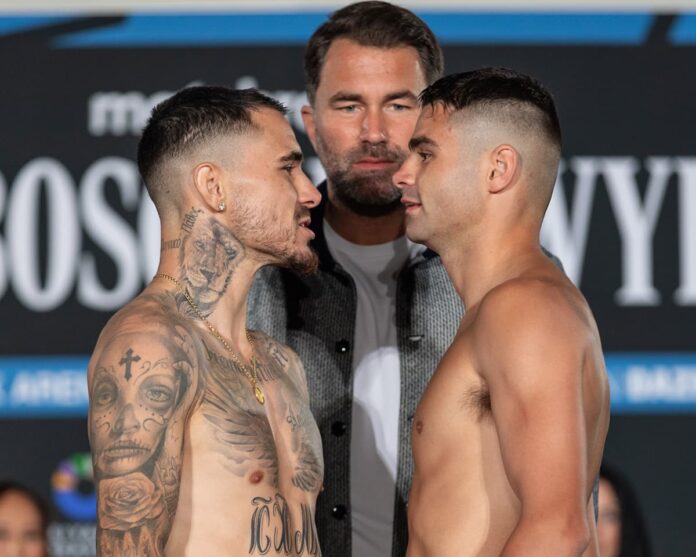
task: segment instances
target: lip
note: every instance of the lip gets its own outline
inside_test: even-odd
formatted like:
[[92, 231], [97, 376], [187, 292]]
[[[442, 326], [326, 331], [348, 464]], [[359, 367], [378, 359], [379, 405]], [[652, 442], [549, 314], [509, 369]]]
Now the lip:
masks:
[[394, 160], [375, 158], [364, 158], [353, 163], [353, 166], [361, 169], [368, 170], [379, 170], [388, 168], [393, 166], [397, 164]]
[[124, 459], [129, 458], [147, 453], [149, 450], [138, 444], [126, 442], [120, 442], [112, 445], [104, 450], [105, 456], [110, 460]]
[[315, 238], [315, 234], [309, 227], [311, 221], [309, 218], [305, 218], [298, 222], [298, 227], [303, 230], [307, 232], [310, 237], [310, 239], [314, 239]]
[[414, 212], [418, 210], [422, 205], [422, 204], [414, 200], [408, 198], [404, 198], [402, 197], [400, 202], [404, 205], [406, 212]]

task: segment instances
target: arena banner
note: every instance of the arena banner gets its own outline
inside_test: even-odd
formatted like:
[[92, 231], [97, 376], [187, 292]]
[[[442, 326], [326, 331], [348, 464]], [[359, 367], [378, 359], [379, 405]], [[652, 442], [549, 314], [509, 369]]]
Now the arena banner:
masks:
[[[156, 271], [160, 242], [157, 216], [140, 180], [134, 158], [138, 137], [152, 107], [182, 87], [198, 83], [260, 88], [288, 105], [290, 120], [307, 155], [305, 169], [316, 183], [325, 175], [303, 131], [299, 110], [305, 102], [302, 63], [304, 45], [327, 11], [257, 13], [140, 13], [92, 16], [62, 13], [0, 17], [0, 315], [0, 434], [5, 450], [0, 456], [0, 475], [27, 481], [51, 501], [58, 520], [50, 530], [54, 556], [93, 555], [95, 506], [85, 420], [87, 402], [85, 376], [89, 354], [106, 319], [142, 289]], [[562, 260], [566, 271], [586, 296], [597, 318], [612, 386], [612, 409], [623, 436], [612, 446], [632, 442], [631, 421], [653, 416], [670, 431], [692, 431], [696, 418], [696, 111], [692, 108], [696, 87], [696, 13], [480, 12], [419, 10], [443, 43], [448, 73], [489, 65], [507, 66], [532, 74], [548, 85], [556, 96], [564, 134], [563, 158], [556, 190], [543, 225], [542, 243]], [[685, 554], [685, 537], [663, 531], [661, 554]], [[663, 457], [679, 459], [678, 448]], [[679, 520], [678, 504], [671, 520]]]

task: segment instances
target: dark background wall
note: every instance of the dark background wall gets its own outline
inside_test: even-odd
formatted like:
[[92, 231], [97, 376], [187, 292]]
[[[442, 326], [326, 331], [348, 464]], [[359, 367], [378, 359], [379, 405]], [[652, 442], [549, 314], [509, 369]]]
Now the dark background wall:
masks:
[[[143, 191], [134, 162], [138, 133], [152, 105], [170, 92], [193, 82], [239, 86], [257, 85], [287, 103], [303, 149], [312, 154], [298, 117], [303, 102], [302, 47], [326, 13], [292, 13], [86, 17], [0, 17], [0, 332], [0, 476], [22, 480], [53, 501], [56, 520], [52, 533], [55, 555], [92, 555], [94, 499], [87, 454], [85, 365], [100, 330], [113, 311], [133, 297], [154, 273], [160, 246], [156, 217]], [[530, 73], [548, 85], [556, 96], [564, 132], [564, 165], [543, 232], [543, 243], [560, 257], [591, 303], [602, 334], [612, 385], [613, 416], [606, 457], [625, 471], [639, 490], [658, 557], [692, 555], [696, 535], [690, 525], [696, 488], [690, 474], [696, 465], [696, 349], [694, 341], [696, 290], [696, 114], [692, 105], [696, 92], [696, 14], [538, 14], [485, 14], [451, 10], [446, 13], [420, 12], [444, 43], [448, 73], [488, 65], [504, 65]], [[316, 181], [323, 175], [318, 162], [310, 156], [306, 168]]]

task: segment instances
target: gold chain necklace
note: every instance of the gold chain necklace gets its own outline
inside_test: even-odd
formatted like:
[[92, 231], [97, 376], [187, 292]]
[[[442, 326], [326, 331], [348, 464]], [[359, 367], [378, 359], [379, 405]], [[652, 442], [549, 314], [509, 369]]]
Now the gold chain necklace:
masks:
[[[263, 392], [258, 385], [257, 373], [258, 363], [256, 356], [252, 353], [251, 361], [253, 372], [249, 372], [247, 367], [237, 355], [230, 345], [210, 322], [205, 318], [185, 287], [173, 276], [163, 273], [157, 273], [155, 277], [163, 278], [175, 283], [182, 292], [188, 303], [197, 316], [207, 327], [210, 331], [223, 345], [230, 354], [235, 363], [241, 368], [244, 374], [250, 382], [256, 399], [262, 406], [265, 402], [265, 397]], [[254, 341], [250, 334], [249, 330], [245, 329], [247, 339], [254, 351]]]

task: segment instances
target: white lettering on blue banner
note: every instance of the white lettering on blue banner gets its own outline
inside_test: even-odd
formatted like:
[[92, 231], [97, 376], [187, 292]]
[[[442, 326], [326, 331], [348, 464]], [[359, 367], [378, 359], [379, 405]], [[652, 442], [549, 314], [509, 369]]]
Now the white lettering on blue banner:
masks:
[[[12, 357], [0, 358], [0, 418], [21, 417], [39, 417], [86, 416], [88, 407], [87, 372], [88, 356], [43, 356], [39, 357]], [[605, 356], [611, 391], [612, 412], [618, 414], [651, 413], [659, 414], [682, 413], [696, 413], [696, 353], [609, 353]]]
[[88, 356], [43, 356], [41, 357], [10, 357], [0, 358], [0, 418], [13, 417], [33, 417], [86, 416], [88, 406], [87, 371]]

